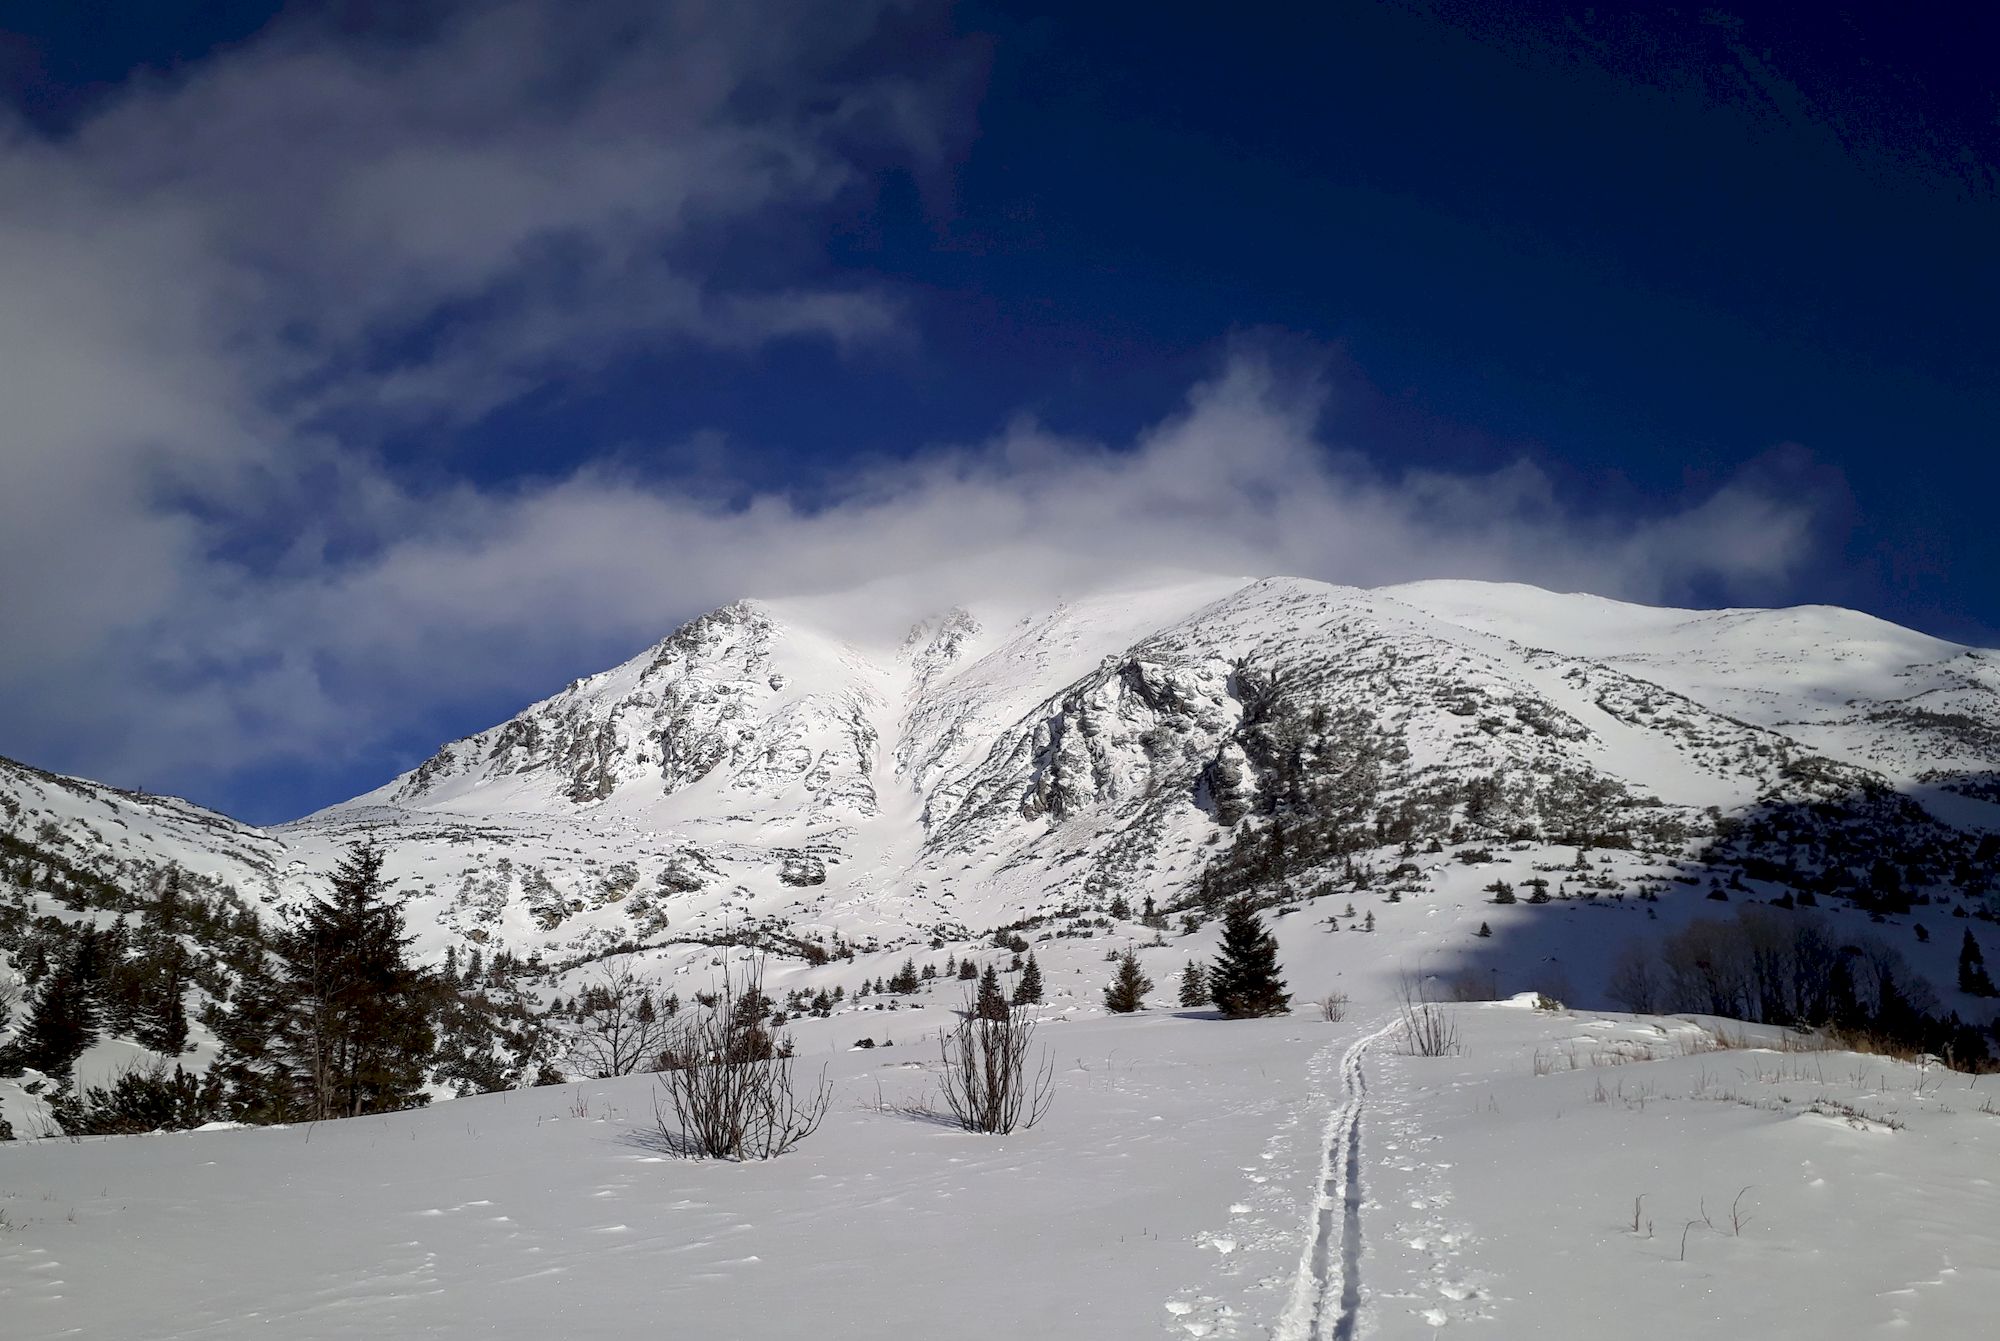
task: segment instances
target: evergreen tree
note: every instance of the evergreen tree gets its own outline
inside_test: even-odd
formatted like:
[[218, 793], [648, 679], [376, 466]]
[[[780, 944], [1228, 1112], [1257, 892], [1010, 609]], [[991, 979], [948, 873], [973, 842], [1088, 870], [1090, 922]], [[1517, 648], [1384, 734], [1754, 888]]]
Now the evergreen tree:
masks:
[[424, 1102], [422, 1087], [435, 1042], [433, 1018], [439, 1002], [426, 975], [408, 960], [401, 912], [387, 901], [381, 850], [356, 844], [335, 873], [329, 898], [309, 901], [276, 937], [276, 970], [244, 985], [227, 1036], [223, 1065], [232, 1082], [234, 1104], [246, 1117], [270, 1120], [335, 1118], [412, 1107]]
[[27, 1011], [15, 1049], [16, 1063], [54, 1077], [65, 1076], [98, 1035], [99, 1014], [93, 991], [100, 967], [100, 933], [88, 924], [79, 926], [61, 954], [55, 957], [38, 985]]
[[726, 984], [735, 993], [724, 1035], [728, 1044], [727, 1060], [731, 1062], [760, 1062], [791, 1055], [791, 1041], [787, 1038], [774, 1035], [769, 1025], [775, 1003], [761, 991], [760, 984], [753, 979], [738, 990], [731, 984]]
[[1958, 965], [1958, 985], [1960, 990], [1971, 995], [1985, 997], [1996, 995], [1996, 989], [1983, 960], [1983, 953], [1969, 926], [1964, 933]]
[[958, 970], [958, 978], [962, 981], [976, 981], [979, 976], [979, 970], [973, 960], [969, 957], [960, 963]]
[[1188, 961], [1181, 976], [1178, 999], [1182, 1007], [1199, 1007], [1209, 1004], [1210, 998], [1207, 975], [1201, 966], [1193, 961]]
[[1842, 1030], [1855, 1030], [1867, 1025], [1868, 1016], [1862, 1005], [1853, 970], [1851, 957], [1844, 949], [1835, 959], [1830, 973], [1826, 995], [1828, 1020]]
[[184, 1000], [190, 965], [180, 939], [185, 923], [181, 872], [177, 865], [169, 867], [153, 904], [148, 909], [140, 941], [139, 982], [132, 1034], [141, 1045], [170, 1057], [180, 1054], [187, 1045], [189, 1026]]
[[308, 905], [303, 920], [284, 940], [293, 981], [307, 1002], [306, 1033], [319, 1082], [320, 1111], [329, 1117], [408, 1107], [420, 1102], [423, 1067], [433, 1046], [432, 1002], [423, 973], [409, 962], [401, 912], [388, 902], [379, 847], [354, 847], [335, 875], [330, 901]]
[[223, 1117], [223, 1090], [220, 1078], [212, 1073], [203, 1079], [192, 1076], [177, 1064], [169, 1076], [163, 1059], [147, 1067], [133, 1067], [120, 1074], [109, 1087], [92, 1086], [80, 1096], [73, 1123], [64, 1128], [69, 1135], [104, 1135], [139, 1134], [164, 1130], [186, 1130]]
[[147, 935], [154, 940], [166, 940], [177, 936], [183, 932], [184, 902], [181, 871], [176, 863], [168, 867], [147, 918]]
[[1492, 934], [1490, 927], [1486, 922], [1482, 922], [1475, 934], [1478, 938], [1490, 938]]
[[1249, 899], [1240, 897], [1229, 904], [1224, 913], [1221, 950], [1209, 974], [1210, 997], [1226, 1018], [1244, 1018], [1282, 1014], [1289, 1010], [1289, 997], [1279, 971], [1277, 942], [1264, 927]]
[[1006, 996], [999, 983], [997, 971], [990, 963], [980, 977], [975, 1002], [975, 1014], [977, 1018], [997, 1021], [1009, 1018], [1009, 1010]]
[[184, 1001], [185, 981], [180, 965], [176, 962], [150, 987], [137, 1019], [134, 1037], [142, 1046], [168, 1056], [176, 1056], [186, 1049], [189, 1033], [189, 1024]]
[[1030, 952], [1012, 998], [1014, 1005], [1037, 1005], [1043, 1003], [1044, 989], [1042, 974], [1035, 956]]
[[100, 1013], [100, 1026], [106, 1034], [129, 1037], [134, 1035], [153, 988], [147, 964], [141, 959], [129, 959], [126, 955], [133, 941], [125, 918], [121, 913], [107, 931], [100, 933], [97, 949], [99, 969], [94, 992]]
[[1118, 969], [1113, 981], [1105, 990], [1106, 1008], [1115, 1013], [1132, 1013], [1142, 1008], [1145, 995], [1154, 987], [1152, 981], [1143, 974], [1135, 950], [1127, 949], [1118, 959]]

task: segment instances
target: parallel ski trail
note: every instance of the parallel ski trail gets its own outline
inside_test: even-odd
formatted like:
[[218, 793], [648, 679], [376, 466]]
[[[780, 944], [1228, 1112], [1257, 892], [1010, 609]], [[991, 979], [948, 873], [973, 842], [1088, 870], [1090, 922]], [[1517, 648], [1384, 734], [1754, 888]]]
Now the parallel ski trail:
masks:
[[1368, 1049], [1398, 1026], [1393, 1021], [1351, 1044], [1340, 1061], [1341, 1100], [1330, 1116], [1324, 1134], [1320, 1187], [1308, 1242], [1295, 1275], [1291, 1299], [1273, 1335], [1280, 1341], [1354, 1341], [1360, 1303], [1360, 1259], [1362, 1247], [1360, 1160], [1361, 1129], [1368, 1091], [1362, 1064]]

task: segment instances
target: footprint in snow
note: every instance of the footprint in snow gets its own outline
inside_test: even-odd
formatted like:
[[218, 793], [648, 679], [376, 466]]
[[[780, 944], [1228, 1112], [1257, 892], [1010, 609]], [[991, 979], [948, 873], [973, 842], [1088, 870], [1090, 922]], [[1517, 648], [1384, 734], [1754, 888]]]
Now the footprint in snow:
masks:
[[1213, 1336], [1223, 1332], [1235, 1333], [1234, 1310], [1227, 1305], [1219, 1303], [1213, 1296], [1199, 1295], [1190, 1300], [1182, 1298], [1167, 1300], [1164, 1307], [1173, 1320], [1169, 1329], [1173, 1335], [1201, 1338]]

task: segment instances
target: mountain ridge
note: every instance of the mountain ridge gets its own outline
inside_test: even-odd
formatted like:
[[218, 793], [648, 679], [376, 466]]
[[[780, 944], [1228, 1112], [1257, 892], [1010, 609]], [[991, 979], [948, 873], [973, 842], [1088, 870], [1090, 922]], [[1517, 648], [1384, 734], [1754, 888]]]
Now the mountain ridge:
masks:
[[[1284, 891], [1384, 887], [1418, 842], [1511, 835], [1547, 846], [1583, 834], [1659, 858], [1693, 859], [1724, 817], [1893, 793], [1972, 845], [2000, 826], [2000, 658], [1833, 607], [1679, 611], [1509, 584], [1431, 581], [1368, 589], [1273, 577], [1190, 581], [1092, 593], [1047, 605], [967, 602], [914, 622], [902, 638], [845, 639], [821, 613], [852, 601], [737, 601], [689, 621], [627, 662], [578, 680], [365, 794], [268, 830], [83, 782], [68, 809], [29, 794], [66, 794], [28, 769], [11, 773], [9, 831], [79, 825], [78, 857], [99, 841], [102, 871], [125, 878], [172, 859], [271, 903], [305, 890], [348, 841], [383, 841], [426, 952], [468, 942], [575, 958], [636, 941], [783, 927], [788, 935], [895, 943], [1103, 904], [1119, 893], [1180, 904], [1259, 838], [1330, 802], [1312, 791], [1349, 789], [1338, 824], [1315, 810], [1313, 848], [1278, 879]], [[1563, 809], [1587, 792], [1610, 831], [1577, 830]]]

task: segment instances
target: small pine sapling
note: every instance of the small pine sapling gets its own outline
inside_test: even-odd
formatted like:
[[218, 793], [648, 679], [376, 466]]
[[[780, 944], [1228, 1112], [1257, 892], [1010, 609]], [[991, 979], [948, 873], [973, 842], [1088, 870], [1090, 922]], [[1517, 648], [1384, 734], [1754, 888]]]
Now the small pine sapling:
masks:
[[1044, 997], [1043, 976], [1035, 956], [1031, 952], [1027, 958], [1012, 998], [1012, 1004], [1017, 1006], [1042, 1004]]
[[982, 1019], [997, 1020], [1005, 1017], [1008, 1012], [1007, 998], [999, 983], [997, 971], [990, 963], [979, 978], [975, 1004], [975, 1014]]
[[1143, 1007], [1145, 994], [1152, 990], [1154, 984], [1143, 973], [1135, 950], [1128, 949], [1118, 958], [1118, 969], [1111, 984], [1105, 990], [1105, 1005], [1112, 1013], [1134, 1013]]

